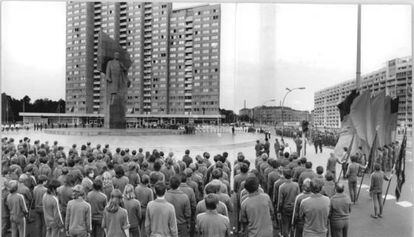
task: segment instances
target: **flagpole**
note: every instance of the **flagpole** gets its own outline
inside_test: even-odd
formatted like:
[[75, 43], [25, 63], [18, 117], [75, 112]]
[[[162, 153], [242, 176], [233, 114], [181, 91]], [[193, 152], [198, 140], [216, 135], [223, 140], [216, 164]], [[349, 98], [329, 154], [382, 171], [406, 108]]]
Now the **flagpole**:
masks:
[[[347, 153], [348, 152], [347, 156], [345, 160], [345, 163], [348, 161], [351, 151], [354, 140], [355, 135], [354, 133], [352, 139], [348, 148], [348, 149]], [[338, 177], [337, 183], [339, 182], [341, 174], [342, 174], [343, 169], [341, 167], [341, 170]]]
[[358, 92], [360, 88], [361, 72], [361, 4], [358, 4], [358, 12], [357, 31], [357, 49], [356, 76], [356, 88]]
[[392, 179], [392, 175], [393, 171], [395, 168], [395, 163], [391, 171], [391, 177], [389, 178], [386, 191], [383, 202], [383, 207], [385, 204], [388, 193], [390, 185]]

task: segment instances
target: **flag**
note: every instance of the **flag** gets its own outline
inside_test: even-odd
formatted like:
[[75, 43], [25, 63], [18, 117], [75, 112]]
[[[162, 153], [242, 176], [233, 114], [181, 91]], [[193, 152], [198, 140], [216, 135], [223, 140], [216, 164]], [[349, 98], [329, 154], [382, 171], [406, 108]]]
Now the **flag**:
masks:
[[[352, 90], [350, 94], [337, 106], [339, 110], [341, 121], [341, 127], [339, 133], [339, 138], [334, 149], [334, 154], [338, 157], [342, 155], [344, 146], [348, 148], [349, 144], [353, 144], [358, 145], [357, 142], [350, 142], [354, 139], [359, 141], [360, 140], [358, 136], [354, 136], [356, 132], [349, 116], [350, 112], [351, 106], [354, 100], [359, 94], [356, 90]], [[356, 150], [351, 148], [349, 151], [351, 155], [352, 150]]]
[[371, 105], [370, 92], [366, 91], [356, 97], [351, 105], [349, 116], [352, 122], [354, 128], [359, 138], [364, 141], [368, 144], [372, 144], [374, 133], [375, 135], [375, 129], [373, 129], [373, 125], [371, 109]]
[[125, 69], [129, 69], [132, 64], [129, 53], [118, 44], [115, 40], [111, 38], [105, 33], [101, 31], [99, 34], [98, 41], [98, 55], [97, 60], [98, 66], [98, 70], [104, 73], [106, 73], [106, 66], [108, 62], [114, 58], [114, 53], [117, 52], [119, 53], [119, 59], [122, 64], [127, 68]]
[[403, 139], [400, 150], [399, 155], [396, 162], [395, 167], [395, 172], [397, 180], [397, 186], [396, 184], [395, 194], [397, 201], [398, 201], [401, 195], [402, 186], [405, 182], [405, 159], [406, 141], [407, 139], [406, 134], [406, 130], [405, 130]]
[[388, 125], [388, 129], [390, 133], [388, 138], [387, 136], [387, 144], [389, 144], [395, 140], [395, 136], [398, 118], [399, 102], [399, 97], [397, 97], [391, 100], [391, 109], [390, 107], [391, 112], [390, 119]]
[[351, 106], [354, 100], [359, 94], [360, 93], [355, 90], [352, 90], [350, 94], [337, 106], [339, 110], [340, 114], [340, 117], [341, 121], [344, 121], [345, 116], [349, 114], [350, 112]]
[[[385, 91], [381, 91], [380, 93], [375, 96], [371, 98], [371, 103], [372, 121], [371, 125], [368, 129], [376, 130], [377, 134], [377, 141], [379, 146], [382, 147], [385, 145], [386, 127], [387, 121], [389, 120], [390, 112], [390, 97], [385, 95]], [[370, 142], [370, 140], [367, 141]]]
[[378, 146], [377, 137], [377, 133], [375, 133], [373, 142], [370, 147], [370, 151], [368, 157], [367, 163], [367, 167], [365, 171], [365, 173], [367, 173], [372, 170], [372, 166], [374, 162], [374, 158], [375, 159]]

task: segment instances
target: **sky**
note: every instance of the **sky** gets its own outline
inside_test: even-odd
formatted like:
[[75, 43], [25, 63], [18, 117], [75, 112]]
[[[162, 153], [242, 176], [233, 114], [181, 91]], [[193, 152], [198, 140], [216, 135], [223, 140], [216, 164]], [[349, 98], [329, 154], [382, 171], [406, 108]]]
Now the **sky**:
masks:
[[[245, 101], [248, 108], [259, 105], [280, 105], [287, 88], [304, 87], [307, 89], [294, 91], [287, 96], [284, 105], [303, 110], [312, 110], [314, 103], [313, 98], [315, 91], [355, 78], [356, 58], [357, 5], [290, 4], [225, 3], [220, 5], [222, 13], [221, 26], [220, 107], [233, 110], [237, 113], [244, 105]], [[66, 19], [64, 2], [6, 2], [1, 2], [1, 90], [19, 99], [28, 94], [32, 99], [45, 98], [56, 99], [65, 98], [65, 29]], [[362, 5], [362, 64], [362, 74], [371, 72], [384, 66], [387, 60], [411, 55], [411, 9], [409, 5]], [[174, 3], [172, 8], [177, 8], [198, 5], [203, 3]]]

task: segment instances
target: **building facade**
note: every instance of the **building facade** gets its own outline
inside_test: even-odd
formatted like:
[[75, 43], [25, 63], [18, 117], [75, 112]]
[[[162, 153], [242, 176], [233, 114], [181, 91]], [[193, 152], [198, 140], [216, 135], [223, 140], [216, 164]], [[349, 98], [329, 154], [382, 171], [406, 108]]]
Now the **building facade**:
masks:
[[[374, 94], [378, 93], [381, 91], [385, 90], [386, 94], [394, 98], [398, 96], [399, 98], [398, 126], [402, 127], [405, 123], [410, 129], [412, 125], [412, 58], [410, 57], [392, 59], [386, 62], [386, 66], [380, 69], [362, 76], [361, 79], [361, 91], [369, 90]], [[337, 105], [341, 102], [350, 94], [352, 90], [356, 88], [356, 84], [355, 79], [353, 79], [325, 89], [316, 92], [314, 96], [314, 104], [313, 125], [317, 127], [334, 128], [340, 128], [341, 126], [339, 111]]]
[[[310, 112], [306, 111], [295, 110], [289, 107], [283, 107], [283, 112], [281, 106], [258, 106], [251, 109], [247, 108], [244, 108], [239, 111], [239, 116], [246, 115], [253, 119], [261, 124], [280, 125], [284, 122], [301, 122], [305, 120], [309, 121], [311, 118]], [[283, 117], [282, 116], [283, 113]]]
[[67, 113], [102, 113], [105, 108], [105, 75], [99, 71], [97, 65], [99, 33], [104, 32], [117, 41], [130, 55], [133, 63], [128, 72], [128, 77], [131, 82], [131, 86], [128, 90], [127, 99], [127, 114], [158, 114], [215, 115], [219, 114], [220, 61], [220, 5], [206, 5], [183, 9], [173, 9], [172, 3], [128, 2], [68, 2], [66, 11], [67, 15], [66, 64], [66, 97]]

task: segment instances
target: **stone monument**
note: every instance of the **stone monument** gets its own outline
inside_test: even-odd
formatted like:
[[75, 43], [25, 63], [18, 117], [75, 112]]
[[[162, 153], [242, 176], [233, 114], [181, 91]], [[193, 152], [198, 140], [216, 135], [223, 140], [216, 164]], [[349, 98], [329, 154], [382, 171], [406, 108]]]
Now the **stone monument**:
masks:
[[126, 128], [125, 110], [127, 89], [130, 85], [130, 81], [127, 77], [127, 69], [119, 59], [119, 52], [114, 52], [114, 58], [107, 63], [105, 76], [106, 82], [106, 101], [104, 123], [105, 128], [112, 128], [121, 129]]

